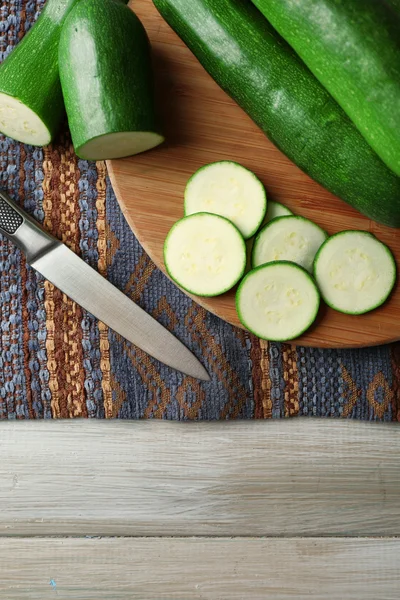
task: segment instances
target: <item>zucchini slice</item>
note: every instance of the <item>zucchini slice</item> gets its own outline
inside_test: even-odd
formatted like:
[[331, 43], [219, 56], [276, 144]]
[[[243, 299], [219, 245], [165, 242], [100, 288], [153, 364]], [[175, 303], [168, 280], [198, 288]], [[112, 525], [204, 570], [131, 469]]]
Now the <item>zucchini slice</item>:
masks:
[[189, 215], [200, 212], [208, 212], [223, 216], [233, 222], [240, 231], [245, 239], [251, 238], [259, 228], [266, 214], [267, 202], [266, 192], [262, 182], [251, 172], [236, 162], [222, 161], [204, 166], [193, 175], [187, 185], [185, 193], [185, 214]]
[[193, 294], [200, 296], [216, 296], [224, 293], [232, 288], [242, 277], [246, 266], [246, 247], [245, 242], [239, 231], [230, 221], [223, 217], [207, 213], [199, 213], [183, 218], [174, 225], [167, 236], [164, 247], [164, 261], [168, 274], [180, 287]]
[[380, 306], [386, 301], [396, 282], [396, 264], [390, 249], [370, 233], [363, 231], [344, 231], [329, 238], [321, 247], [315, 258], [314, 267], [314, 274], [322, 296], [328, 305], [340, 312], [357, 315], [369, 312]]
[[253, 246], [252, 263], [253, 267], [273, 261], [288, 261], [295, 262], [309, 271], [312, 272], [314, 258], [318, 250], [328, 236], [326, 232], [316, 224], [309, 220], [299, 216], [290, 216], [286, 217], [279, 217], [273, 220], [264, 227], [257, 236]]
[[318, 313], [320, 302], [319, 292], [312, 278], [306, 270], [291, 262], [279, 261], [257, 267], [245, 276], [237, 291], [236, 298], [237, 311], [241, 323], [258, 337], [272, 341], [288, 341], [296, 338], [306, 331], [314, 322]]
[[293, 216], [294, 213], [287, 208], [287, 207], [282, 204], [278, 202], [269, 200], [267, 206], [267, 210], [262, 226], [266, 225], [268, 223], [274, 219], [279, 217], [286, 216]]

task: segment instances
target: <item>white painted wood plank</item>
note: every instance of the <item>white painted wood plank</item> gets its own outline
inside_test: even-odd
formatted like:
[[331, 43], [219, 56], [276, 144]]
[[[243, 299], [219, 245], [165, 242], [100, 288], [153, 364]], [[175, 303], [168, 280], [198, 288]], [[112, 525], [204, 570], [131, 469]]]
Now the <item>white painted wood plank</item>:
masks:
[[11, 600], [106, 600], [114, 599], [167, 600], [295, 600], [398, 600], [400, 585], [400, 540], [354, 539], [250, 539], [246, 538], [226, 539], [155, 538], [91, 539], [4, 539], [0, 539], [0, 600]]
[[257, 422], [173, 424], [162, 422], [70, 422], [2, 423], [0, 429], [0, 535], [130, 535], [137, 536], [180, 535], [247, 536], [400, 535], [400, 431], [397, 425], [297, 419], [287, 422]]

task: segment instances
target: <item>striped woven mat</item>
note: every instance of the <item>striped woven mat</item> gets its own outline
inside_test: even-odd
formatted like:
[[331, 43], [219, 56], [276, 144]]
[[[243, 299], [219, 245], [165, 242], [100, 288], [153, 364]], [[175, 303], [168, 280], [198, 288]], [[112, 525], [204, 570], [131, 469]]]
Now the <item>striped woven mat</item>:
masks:
[[[269, 344], [230, 326], [207, 312], [177, 290], [152, 263], [135, 240], [117, 204], [103, 163], [94, 164], [76, 159], [67, 134], [63, 134], [56, 145], [42, 150], [18, 144], [0, 137], [1, 187], [49, 230], [173, 332], [200, 358], [212, 376], [211, 383], [198, 383], [159, 364], [115, 334], [71, 301], [26, 265], [23, 256], [6, 240], [0, 237], [1, 317], [0, 380], [0, 419], [84, 418], [157, 418], [177, 420], [202, 419], [279, 418], [300, 415], [392, 421], [400, 419], [400, 345], [353, 351], [327, 351], [299, 348], [289, 345]], [[44, 0], [1, 0], [0, 50], [2, 61], [35, 20]]]

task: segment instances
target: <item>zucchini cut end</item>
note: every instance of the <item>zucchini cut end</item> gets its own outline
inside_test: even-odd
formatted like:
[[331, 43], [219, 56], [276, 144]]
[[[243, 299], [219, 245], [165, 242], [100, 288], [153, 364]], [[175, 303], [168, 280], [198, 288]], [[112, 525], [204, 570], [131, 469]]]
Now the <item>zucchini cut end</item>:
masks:
[[389, 248], [369, 232], [347, 230], [336, 234], [329, 238], [321, 247], [315, 258], [314, 265], [314, 275], [325, 302], [333, 309], [346, 314], [361, 315], [369, 312], [379, 307], [387, 300], [395, 285], [397, 278], [397, 269], [395, 260]]
[[102, 135], [92, 139], [75, 150], [80, 158], [87, 160], [109, 160], [127, 157], [147, 151], [163, 143], [165, 138], [160, 134], [153, 132], [117, 132]]
[[246, 275], [239, 286], [236, 295], [236, 306], [239, 318], [244, 327], [260, 338], [271, 341], [281, 342], [292, 341], [300, 336], [311, 327], [317, 317], [320, 304], [320, 295], [316, 285], [310, 274], [302, 267], [294, 263], [286, 261], [277, 261], [259, 266]]
[[185, 191], [185, 200], [184, 207], [186, 216], [202, 212], [207, 212], [225, 217], [237, 227], [245, 240], [253, 237], [259, 228], [266, 213], [267, 205], [267, 198], [266, 191], [262, 183], [253, 172], [235, 162], [225, 160], [208, 164], [202, 167], [190, 178]]
[[235, 286], [244, 274], [246, 260], [246, 248], [244, 240], [239, 231], [230, 221], [223, 217], [209, 213], [197, 213], [183, 218], [174, 225], [167, 236], [164, 247], [164, 261], [168, 275], [183, 289], [198, 296], [211, 297], [223, 294]]
[[49, 130], [40, 117], [30, 108], [20, 100], [3, 92], [0, 92], [0, 131], [5, 135], [18, 141], [19, 142], [35, 146], [45, 146], [49, 144], [52, 138]]

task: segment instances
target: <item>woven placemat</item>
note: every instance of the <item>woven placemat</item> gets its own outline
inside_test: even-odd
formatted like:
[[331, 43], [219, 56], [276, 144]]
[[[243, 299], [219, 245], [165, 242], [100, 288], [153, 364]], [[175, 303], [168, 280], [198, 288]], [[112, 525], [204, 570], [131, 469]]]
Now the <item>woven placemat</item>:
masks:
[[[350, 418], [381, 421], [400, 420], [400, 345], [350, 351], [325, 351], [263, 342], [209, 314], [179, 291], [154, 265], [140, 247], [122, 215], [107, 177], [106, 164], [81, 161], [75, 156], [68, 134], [63, 133], [55, 146], [41, 149], [25, 146], [0, 137], [1, 186], [45, 227], [167, 327], [200, 358], [212, 376], [211, 383], [198, 383], [161, 365], [128, 343], [75, 304], [29, 267], [17, 249], [5, 239], [0, 238], [1, 303], [0, 419], [84, 418], [157, 418], [177, 420], [201, 419], [280, 418], [298, 415]], [[44, 0], [1, 0], [0, 43], [1, 61], [36, 19]]]

